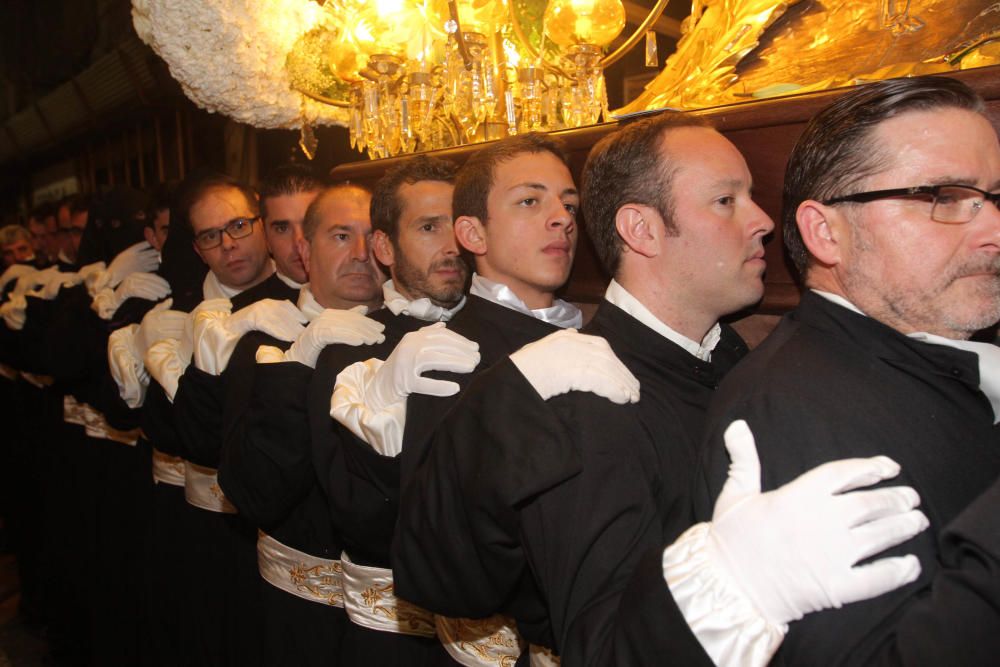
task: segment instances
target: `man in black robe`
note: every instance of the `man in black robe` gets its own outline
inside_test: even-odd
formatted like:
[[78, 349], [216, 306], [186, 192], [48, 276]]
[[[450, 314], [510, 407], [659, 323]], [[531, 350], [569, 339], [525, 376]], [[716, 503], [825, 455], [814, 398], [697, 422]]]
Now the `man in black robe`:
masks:
[[[478, 344], [480, 359], [473, 374], [486, 368], [524, 344], [566, 327], [579, 327], [582, 318], [577, 308], [554, 297], [554, 292], [566, 282], [575, 251], [578, 195], [559, 145], [542, 135], [529, 134], [504, 140], [478, 151], [459, 172], [452, 201], [457, 242], [475, 258], [476, 271], [465, 307], [447, 323], [448, 330]], [[399, 374], [396, 384], [389, 376], [402, 365], [391, 358], [365, 378], [364, 373], [342, 375], [336, 391], [356, 395], [371, 418], [369, 429], [355, 428], [377, 451], [399, 453], [402, 496], [399, 502], [400, 517], [405, 517], [414, 502], [423, 502], [417, 493], [408, 500], [409, 489], [424, 472], [419, 469], [432, 445], [434, 430], [457, 399], [455, 393], [468, 384], [469, 373], [435, 371], [420, 379], [421, 368], [414, 363], [415, 372]], [[462, 651], [485, 650], [496, 659], [509, 660], [522, 653], [522, 641], [507, 619], [498, 616], [485, 622], [438, 619], [438, 633], [454, 659], [465, 663], [471, 658]], [[527, 579], [524, 600], [531, 610], [524, 617], [539, 621], [537, 627], [518, 626], [527, 641], [548, 645], [545, 612], [539, 604]], [[453, 613], [455, 609], [411, 596], [416, 585], [397, 579], [396, 594], [437, 612], [454, 616], [486, 616], [497, 611], [494, 607], [481, 614]], [[408, 576], [406, 557], [395, 552], [392, 557], [393, 577]], [[412, 391], [426, 379], [433, 388], [430, 395], [427, 389]]]
[[[440, 355], [446, 348], [464, 358], [467, 371], [478, 361], [473, 344], [441, 328], [408, 335], [432, 323], [449, 321], [462, 307], [468, 270], [458, 251], [452, 228], [451, 205], [455, 167], [447, 161], [417, 155], [386, 174], [376, 186], [372, 200], [373, 251], [380, 262], [389, 268], [392, 279], [383, 285], [385, 307], [369, 316], [384, 325], [384, 342], [365, 347], [329, 346], [323, 350], [309, 385], [308, 417], [312, 428], [304, 444], [311, 447], [315, 468], [334, 525], [342, 540], [348, 574], [361, 568], [391, 585], [389, 550], [398, 507], [399, 451], [376, 450], [331, 419], [331, 397], [338, 374], [349, 365], [368, 360], [362, 369], [385, 362], [404, 339], [403, 347], [422, 357], [428, 369], [460, 368], [453, 363], [440, 364]], [[352, 621], [345, 633], [341, 654], [343, 665], [370, 661], [384, 666], [450, 663], [436, 637], [433, 620], [429, 613], [403, 605], [395, 619], [374, 619], [357, 608], [354, 578], [348, 584], [347, 612]], [[355, 430], [367, 419], [362, 406], [348, 399], [340, 406], [345, 414], [350, 412]], [[379, 603], [384, 607], [393, 596], [385, 593]]]
[[305, 408], [307, 382], [321, 348], [334, 343], [364, 344], [381, 340], [381, 325], [364, 317], [363, 309], [376, 307], [380, 301], [382, 277], [370, 252], [369, 192], [353, 185], [339, 185], [323, 190], [308, 207], [299, 234], [299, 254], [307, 263], [311, 282], [300, 291], [297, 307], [309, 324], [292, 345], [260, 331], [249, 331], [239, 342], [222, 377], [225, 387], [219, 484], [245, 520], [266, 533], [257, 539], [255, 579], [260, 582], [264, 617], [264, 659], [266, 664], [326, 665], [339, 651], [339, 636], [345, 624], [339, 590], [339, 539], [332, 530], [329, 512], [317, 486], [310, 453]]
[[[198, 664], [254, 663], [259, 657], [258, 644], [246, 636], [259, 637], [259, 609], [254, 581], [254, 530], [234, 514], [235, 510], [217, 490], [215, 471], [219, 459], [222, 398], [220, 378], [190, 362], [204, 350], [196, 349], [195, 324], [200, 312], [232, 311], [242, 323], [267, 321], [271, 331], [288, 339], [301, 329], [293, 302], [298, 292], [278, 278], [268, 255], [255, 192], [247, 186], [223, 175], [209, 175], [194, 179], [179, 195], [179, 223], [188, 225], [195, 252], [209, 268], [201, 292], [187, 308], [191, 308], [183, 337], [155, 343], [146, 353], [145, 366], [161, 389], [151, 386], [146, 396], [144, 421], [157, 436], [146, 430], [157, 450], [184, 459], [186, 506], [174, 517], [184, 545], [180, 575], [174, 583], [182, 589], [183, 598], [178, 639], [183, 661]], [[289, 309], [296, 315], [288, 321], [283, 320]], [[227, 357], [235, 345], [234, 339], [228, 347]]]
[[[435, 434], [434, 445], [420, 478], [420, 495], [411, 498], [401, 519], [397, 567], [420, 597], [454, 613], [483, 614], [522, 602], [515, 593], [525, 577], [535, 582], [553, 629], [553, 648], [572, 664], [656, 664], [667, 657], [687, 665], [709, 662], [672, 602], [661, 565], [664, 550], [691, 522], [689, 492], [705, 411], [720, 379], [747, 351], [742, 339], [718, 318], [754, 303], [763, 293], [763, 239], [774, 226], [750, 198], [751, 177], [741, 154], [717, 132], [689, 116], [666, 115], [629, 126], [595, 146], [584, 170], [584, 202], [589, 233], [614, 280], [586, 332], [603, 338], [641, 386], [641, 401], [625, 391], [613, 401], [589, 392], [599, 388], [609, 398], [617, 379], [580, 366], [579, 353], [557, 335], [530, 345], [478, 377]], [[636, 590], [646, 601], [636, 614]]]
[[[719, 445], [721, 431], [734, 418], [746, 419], [760, 443], [763, 487], [772, 489], [824, 459], [885, 453], [902, 465], [901, 480], [918, 490], [932, 528], [904, 548], [919, 557], [923, 574], [913, 585], [865, 602], [815, 614], [793, 625], [775, 660], [780, 664], [917, 664], [928, 655], [946, 655], [953, 664], [989, 664], [997, 654], [996, 612], [995, 587], [986, 586], [978, 605], [970, 608], [960, 595], [949, 595], [947, 574], [938, 590], [942, 556], [949, 568], [961, 567], [947, 541], [943, 552], [937, 542], [943, 527], [955, 520], [956, 536], [968, 535], [968, 520], [955, 518], [1000, 476], [1000, 451], [997, 447], [998, 382], [996, 346], [968, 341], [974, 332], [1000, 320], [1000, 214], [994, 192], [1000, 182], [1000, 144], [979, 98], [963, 84], [949, 79], [930, 77], [877, 82], [846, 94], [812, 120], [794, 150], [786, 172], [783, 215], [786, 245], [808, 288], [798, 308], [723, 382], [709, 418], [706, 468], [708, 487], [699, 507], [704, 516], [724, 477], [725, 457]], [[913, 629], [933, 626], [934, 613], [944, 626], [961, 619], [968, 637], [990, 640], [989, 648], [979, 653], [960, 636]], [[984, 598], [994, 607], [992, 617], [969, 613], [981, 609]], [[980, 572], [985, 563], [974, 557], [967, 564]], [[769, 617], [771, 603], [761, 609]]]

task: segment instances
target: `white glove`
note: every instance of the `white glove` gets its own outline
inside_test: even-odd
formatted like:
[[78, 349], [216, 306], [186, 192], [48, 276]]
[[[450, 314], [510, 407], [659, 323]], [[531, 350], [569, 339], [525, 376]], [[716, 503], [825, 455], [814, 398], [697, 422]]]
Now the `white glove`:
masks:
[[365, 316], [368, 309], [364, 306], [357, 306], [348, 310], [326, 309], [313, 320], [298, 337], [285, 354], [285, 359], [303, 364], [311, 368], [315, 368], [318, 357], [323, 348], [332, 344], [341, 344], [355, 346], [376, 344], [384, 341], [384, 325]]
[[639, 401], [640, 389], [639, 382], [617, 357], [603, 337], [581, 334], [574, 329], [565, 329], [529, 344], [509, 356], [511, 360], [543, 400], [572, 391], [580, 391], [594, 393], [618, 404], [633, 403]]
[[480, 360], [477, 344], [449, 330], [440, 322], [405, 335], [386, 361], [371, 359], [351, 365], [338, 375], [334, 392], [331, 398], [331, 416], [380, 453], [387, 456], [397, 456], [401, 450], [406, 411], [406, 399], [412, 392], [445, 397], [456, 393], [461, 388], [454, 382], [421, 377], [422, 372], [434, 370], [468, 373], [475, 369]]
[[44, 285], [55, 275], [60, 275], [58, 267], [50, 267], [43, 270], [27, 273], [18, 278], [10, 295], [24, 296], [40, 287]]
[[189, 314], [171, 309], [172, 299], [167, 299], [157, 304], [144, 316], [134, 338], [133, 350], [140, 361], [144, 356], [146, 351], [155, 343], [168, 338], [179, 339], [184, 337], [186, 326]]
[[[192, 359], [194, 321], [202, 312], [223, 309], [227, 311], [232, 308], [229, 300], [224, 298], [205, 300], [190, 313], [186, 314], [173, 311], [161, 311], [170, 315], [156, 315], [157, 321], [163, 318], [163, 327], [162, 335], [168, 335], [172, 332], [180, 331], [180, 338], [165, 338], [151, 343], [145, 353], [144, 362], [148, 372], [163, 388], [168, 398], [172, 402], [178, 388], [180, 379]], [[151, 333], [146, 337], [147, 343], [151, 341], [155, 334]]]
[[169, 309], [172, 304], [172, 299], [168, 299], [153, 307], [145, 316], [140, 325], [133, 324], [116, 330], [109, 335], [108, 348], [109, 370], [119, 389], [119, 395], [130, 408], [138, 408], [143, 404], [150, 377], [146, 369], [144, 360], [147, 351], [154, 343], [169, 338], [180, 339], [183, 335], [188, 314]]
[[91, 306], [101, 319], [109, 320], [127, 299], [135, 297], [142, 298], [152, 301], [157, 301], [170, 294], [170, 285], [164, 278], [152, 273], [142, 272], [135, 272], [130, 274], [115, 288], [105, 287], [95, 295]]
[[9, 300], [0, 306], [0, 313], [7, 327], [13, 331], [20, 331], [23, 327], [26, 321], [26, 311], [27, 303], [24, 295], [12, 293]]
[[153, 344], [147, 351], [144, 358], [144, 363], [149, 375], [160, 384], [169, 400], [172, 403], [178, 389], [180, 379], [189, 364], [190, 356], [185, 362], [185, 354], [180, 350], [181, 344], [178, 339], [164, 339]]
[[92, 282], [88, 281], [88, 288], [93, 296], [106, 287], [116, 287], [130, 274], [136, 272], [153, 272], [158, 268], [160, 261], [159, 253], [146, 242], [142, 241], [127, 248], [116, 256], [105, 271], [96, 274]]
[[38, 292], [38, 296], [45, 300], [52, 300], [56, 298], [61, 288], [74, 286], [83, 282], [83, 278], [78, 273], [70, 272], [60, 272], [50, 274]]
[[0, 277], [0, 293], [4, 290], [10, 282], [14, 281], [22, 277], [39, 271], [35, 267], [23, 264], [13, 264], [6, 269]]
[[454, 382], [422, 377], [422, 373], [433, 370], [466, 373], [473, 371], [480, 361], [479, 345], [446, 328], [444, 322], [438, 322], [413, 332], [407, 333], [374, 375], [365, 390], [366, 404], [371, 411], [378, 411], [388, 406], [404, 400], [413, 392], [434, 396], [449, 396], [459, 392], [460, 386]]
[[894, 487], [844, 493], [897, 476], [900, 466], [886, 456], [840, 460], [820, 465], [779, 488], [763, 494], [760, 490], [760, 466], [754, 439], [745, 421], [737, 420], [726, 429], [725, 440], [731, 459], [729, 477], [715, 505], [712, 523], [694, 525], [663, 553], [664, 575], [676, 603], [714, 663], [724, 666], [754, 666], [767, 664], [788, 629], [786, 624], [808, 613], [875, 597], [916, 580], [920, 573], [920, 561], [913, 555], [883, 559], [856, 568], [855, 563], [909, 539], [929, 526], [927, 518], [915, 508], [920, 498], [911, 487]]
[[149, 381], [149, 375], [146, 371], [144, 363], [144, 354], [136, 356], [135, 351], [135, 336], [141, 325], [132, 324], [113, 331], [110, 335], [108, 341], [108, 357], [110, 373], [119, 389], [119, 395], [130, 408], [138, 408], [143, 404]]
[[197, 368], [213, 375], [219, 375], [224, 371], [237, 344], [243, 335], [251, 331], [260, 331], [284, 341], [295, 340], [304, 330], [303, 324], [308, 320], [292, 302], [282, 300], [262, 299], [232, 314], [224, 310], [203, 310], [194, 319], [194, 361]]
[[84, 279], [85, 284], [89, 293], [93, 295], [97, 293], [96, 283], [105, 281], [106, 265], [104, 261], [100, 261], [83, 266], [78, 272]]

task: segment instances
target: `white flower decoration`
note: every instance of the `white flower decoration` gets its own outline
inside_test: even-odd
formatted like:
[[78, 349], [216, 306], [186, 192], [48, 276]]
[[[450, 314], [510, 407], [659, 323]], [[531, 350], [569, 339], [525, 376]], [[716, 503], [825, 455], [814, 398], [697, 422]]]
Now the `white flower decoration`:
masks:
[[322, 7], [311, 0], [132, 0], [133, 22], [138, 36], [166, 61], [172, 75], [181, 85], [186, 95], [200, 107], [261, 128], [299, 128], [304, 118], [309, 125], [346, 125], [347, 110], [316, 102], [293, 89], [285, 68], [286, 56], [298, 38], [320, 22]]

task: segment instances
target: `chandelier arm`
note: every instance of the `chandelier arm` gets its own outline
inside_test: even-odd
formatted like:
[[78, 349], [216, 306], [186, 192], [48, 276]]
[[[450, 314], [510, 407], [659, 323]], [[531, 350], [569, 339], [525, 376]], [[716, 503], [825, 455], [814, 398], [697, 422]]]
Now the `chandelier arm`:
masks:
[[462, 27], [460, 21], [457, 0], [448, 0], [448, 4], [450, 17], [455, 23], [457, 27], [454, 35], [456, 39], [459, 51], [465, 65], [466, 71], [471, 71], [473, 67], [473, 60], [465, 41]]
[[643, 22], [639, 25], [631, 36], [613, 52], [603, 58], [600, 64], [602, 68], [606, 68], [618, 61], [635, 46], [642, 37], [660, 17], [668, 4], [670, 0], [658, 0]]
[[516, 38], [520, 41], [523, 46], [536, 61], [541, 62], [546, 69], [560, 77], [566, 79], [573, 78], [561, 68], [547, 61], [531, 44], [527, 37], [524, 33], [518, 18], [515, 14], [514, 6], [515, 0], [508, 1], [509, 18]]
[[310, 92], [299, 89], [294, 89], [305, 96], [328, 105], [340, 108], [351, 108], [351, 103], [346, 101], [333, 98], [317, 93]]

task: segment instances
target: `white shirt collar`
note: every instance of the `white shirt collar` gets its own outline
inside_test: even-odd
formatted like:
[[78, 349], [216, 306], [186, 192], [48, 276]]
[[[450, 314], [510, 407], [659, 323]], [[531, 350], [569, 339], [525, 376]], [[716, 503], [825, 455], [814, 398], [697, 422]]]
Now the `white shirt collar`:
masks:
[[[989, 401], [994, 413], [994, 424], [1000, 423], [1000, 349], [995, 345], [989, 343], [952, 339], [924, 332], [905, 334], [910, 338], [931, 344], [941, 345], [970, 352], [977, 355], [980, 383], [980, 389]], [[842, 296], [814, 289], [812, 291], [828, 300], [851, 310], [865, 316], [863, 312]]]
[[290, 287], [297, 290], [301, 289], [304, 285], [285, 275], [276, 269], [275, 272], [279, 280], [280, 280], [285, 284]]
[[473, 272], [470, 293], [497, 304], [562, 328], [579, 328], [582, 324], [582, 313], [578, 308], [565, 301], [556, 299], [551, 307], [531, 310], [508, 286], [487, 279]]
[[391, 279], [383, 283], [384, 306], [390, 310], [394, 315], [407, 315], [426, 322], [450, 321], [465, 305], [466, 299], [464, 295], [459, 303], [450, 310], [432, 303], [430, 299], [425, 297], [410, 301], [396, 289]]
[[612, 279], [605, 293], [605, 299], [638, 320], [643, 324], [679, 346], [690, 354], [703, 361], [710, 362], [712, 353], [721, 338], [721, 326], [717, 323], [708, 331], [700, 343], [693, 340], [676, 331], [654, 315], [637, 299], [615, 280]]
[[66, 255], [64, 250], [60, 250], [58, 254], [57, 259], [61, 262], [68, 265], [72, 265], [75, 263]]
[[212, 271], [208, 271], [203, 282], [203, 287], [202, 291], [204, 300], [219, 298], [225, 298], [229, 299], [243, 291], [223, 285]]
[[318, 303], [311, 291], [310, 286], [307, 284], [300, 287], [298, 299], [296, 304], [298, 308], [307, 318], [311, 322], [324, 311], [324, 307]]

